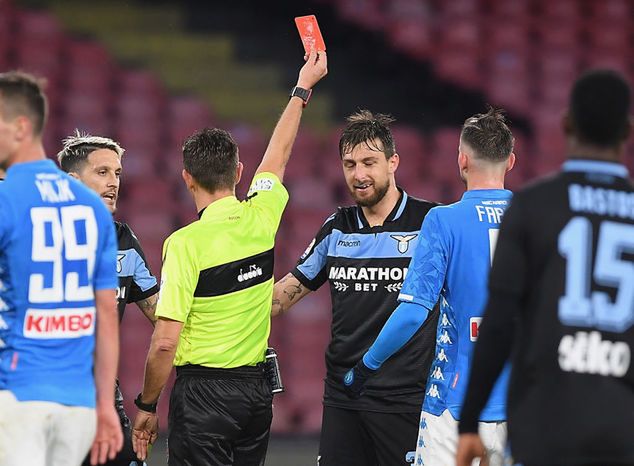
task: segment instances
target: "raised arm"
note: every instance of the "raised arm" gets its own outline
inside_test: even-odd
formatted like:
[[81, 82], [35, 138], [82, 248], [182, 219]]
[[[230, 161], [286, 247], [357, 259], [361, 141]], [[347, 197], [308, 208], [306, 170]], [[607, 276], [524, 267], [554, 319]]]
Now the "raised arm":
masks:
[[[284, 173], [299, 126], [301, 117], [305, 103], [299, 96], [293, 96], [289, 101], [274, 130], [268, 146], [256, 173], [267, 172], [275, 174], [282, 181]], [[300, 70], [296, 86], [308, 90], [312, 90], [313, 86], [327, 74], [327, 57], [325, 52], [313, 52], [309, 55], [305, 64]]]
[[295, 304], [310, 292], [312, 291], [306, 287], [295, 277], [290, 273], [274, 284], [274, 288], [271, 315], [274, 316], [280, 315], [289, 310], [289, 308]]

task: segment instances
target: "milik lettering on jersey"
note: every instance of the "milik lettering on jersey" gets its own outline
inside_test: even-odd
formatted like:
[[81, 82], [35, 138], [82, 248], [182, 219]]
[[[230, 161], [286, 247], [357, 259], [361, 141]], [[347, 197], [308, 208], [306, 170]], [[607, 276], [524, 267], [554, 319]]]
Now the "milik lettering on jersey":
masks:
[[[56, 179], [52, 180], [44, 179], [36, 179], [35, 182], [37, 188], [40, 194], [42, 201], [52, 203], [65, 202], [75, 200], [74, 194], [70, 188], [69, 180], [65, 179]], [[41, 174], [36, 178], [42, 178]]]

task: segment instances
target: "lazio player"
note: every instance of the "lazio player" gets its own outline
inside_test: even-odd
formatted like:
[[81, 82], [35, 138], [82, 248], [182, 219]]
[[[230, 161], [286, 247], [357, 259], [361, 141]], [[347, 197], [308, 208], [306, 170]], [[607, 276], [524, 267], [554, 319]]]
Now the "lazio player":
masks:
[[[436, 339], [436, 355], [430, 370], [421, 417], [415, 464], [433, 466], [450, 466], [454, 464], [457, 441], [457, 422], [469, 373], [471, 356], [486, 298], [486, 283], [499, 227], [503, 214], [511, 199], [511, 192], [503, 189], [505, 174], [514, 166], [513, 137], [500, 111], [491, 109], [485, 114], [478, 114], [466, 120], [461, 132], [458, 161], [461, 177], [468, 188], [458, 203], [433, 208], [424, 219], [419, 243], [399, 297], [400, 304], [362, 360], [345, 376], [344, 385], [352, 395], [359, 393], [365, 382], [390, 356], [398, 351], [420, 327], [438, 301], [440, 308]], [[480, 418], [482, 431], [492, 466], [502, 465], [506, 434], [505, 419], [505, 402], [507, 375], [503, 374], [487, 406]]]

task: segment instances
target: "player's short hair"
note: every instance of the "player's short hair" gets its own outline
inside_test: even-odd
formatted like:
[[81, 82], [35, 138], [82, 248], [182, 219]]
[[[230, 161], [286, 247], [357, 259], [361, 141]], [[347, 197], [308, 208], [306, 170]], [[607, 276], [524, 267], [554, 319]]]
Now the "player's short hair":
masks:
[[121, 158], [125, 151], [120, 144], [109, 138], [91, 135], [86, 133], [81, 133], [77, 128], [73, 134], [63, 140], [63, 148], [57, 155], [61, 169], [66, 172], [79, 172], [86, 162], [89, 155], [93, 152], [100, 149], [108, 149], [113, 151]]
[[[368, 110], [363, 109], [347, 117], [347, 123], [343, 131], [339, 141], [339, 152], [341, 159], [345, 153], [351, 152], [353, 148], [360, 144], [365, 144], [372, 150], [382, 151], [388, 159], [392, 157], [396, 151], [394, 140], [389, 125], [396, 120], [389, 115], [379, 113], [375, 114]], [[376, 143], [377, 140], [381, 142], [382, 148], [378, 147]]]
[[238, 148], [236, 143], [229, 132], [218, 128], [205, 128], [196, 132], [185, 140], [182, 148], [184, 168], [200, 186], [210, 193], [223, 189], [233, 189], [236, 181], [235, 176], [238, 163]]
[[41, 136], [47, 119], [48, 109], [47, 99], [43, 91], [44, 81], [37, 78], [30, 74], [19, 71], [8, 71], [10, 72], [0, 73], [0, 114], [5, 119], [13, 119], [19, 116], [26, 116], [33, 122], [33, 132], [34, 136]]
[[575, 135], [581, 142], [605, 148], [617, 146], [626, 138], [629, 132], [630, 122], [629, 118], [631, 95], [630, 89], [624, 78], [615, 71], [601, 69], [587, 72], [577, 79], [571, 92], [569, 106], [569, 114]]
[[492, 162], [501, 162], [507, 160], [513, 150], [514, 143], [514, 139], [511, 131], [507, 125], [503, 110], [489, 107], [488, 112], [481, 114], [477, 114], [466, 119], [461, 131], [460, 140], [468, 145], [475, 152], [474, 157]]

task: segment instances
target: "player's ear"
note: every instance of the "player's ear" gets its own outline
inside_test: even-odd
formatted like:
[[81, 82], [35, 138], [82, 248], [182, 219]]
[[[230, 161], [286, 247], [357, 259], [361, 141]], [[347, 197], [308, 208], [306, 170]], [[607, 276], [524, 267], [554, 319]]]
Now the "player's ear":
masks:
[[569, 137], [574, 133], [574, 126], [572, 120], [568, 111], [565, 111], [567, 112], [563, 115], [561, 124], [565, 135]]
[[189, 191], [193, 191], [193, 177], [184, 169], [183, 169], [181, 174], [184, 181]]
[[236, 179], [235, 183], [236, 185], [240, 182], [242, 175], [244, 166], [243, 166], [242, 162], [238, 162], [236, 170]]
[[81, 181], [81, 179], [78, 173], [73, 171], [67, 173], [68, 175], [76, 179]]
[[513, 168], [515, 164], [516, 160], [516, 157], [514, 153], [511, 153], [506, 163], [506, 173], [510, 172]]
[[399, 154], [395, 152], [387, 161], [388, 161], [389, 173], [393, 175], [396, 171], [400, 163], [400, 158]]

